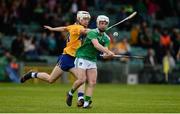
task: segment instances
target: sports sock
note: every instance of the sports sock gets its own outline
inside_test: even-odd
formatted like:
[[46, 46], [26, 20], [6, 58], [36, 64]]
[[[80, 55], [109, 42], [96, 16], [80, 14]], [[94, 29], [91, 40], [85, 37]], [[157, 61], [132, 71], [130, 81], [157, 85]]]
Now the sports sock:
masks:
[[85, 101], [90, 101], [91, 99], [91, 97], [89, 96], [85, 96]]
[[31, 75], [32, 78], [37, 78], [37, 72], [32, 72]]
[[91, 98], [90, 96], [85, 96], [85, 101], [83, 107], [87, 107], [89, 104], [89, 100], [90, 102]]
[[72, 89], [69, 91], [69, 95], [71, 95], [72, 96], [75, 91], [76, 90]]
[[84, 94], [85, 93], [79, 92], [78, 93], [78, 100], [83, 99], [84, 99], [84, 96], [83, 98]]

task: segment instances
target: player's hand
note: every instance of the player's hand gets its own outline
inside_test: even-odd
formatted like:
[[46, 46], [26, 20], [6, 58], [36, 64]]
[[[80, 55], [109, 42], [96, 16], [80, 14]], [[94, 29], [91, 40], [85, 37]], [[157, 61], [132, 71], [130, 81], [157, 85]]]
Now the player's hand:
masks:
[[45, 24], [44, 29], [52, 30], [52, 27], [48, 26], [47, 27]]
[[111, 51], [109, 51], [108, 54], [109, 57], [113, 57], [115, 54]]
[[107, 52], [109, 53], [105, 53], [102, 55], [104, 59], [110, 59], [114, 57], [112, 56], [116, 55], [111, 51]]

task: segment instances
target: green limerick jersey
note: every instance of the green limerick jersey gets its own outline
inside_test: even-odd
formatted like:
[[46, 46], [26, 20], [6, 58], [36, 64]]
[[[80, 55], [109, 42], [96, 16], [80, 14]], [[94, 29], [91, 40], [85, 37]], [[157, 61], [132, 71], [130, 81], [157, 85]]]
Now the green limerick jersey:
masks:
[[97, 29], [93, 29], [88, 32], [84, 42], [82, 46], [77, 50], [76, 55], [77, 58], [81, 58], [89, 60], [95, 62], [97, 61], [97, 55], [99, 51], [96, 49], [92, 43], [93, 38], [94, 39], [97, 39], [99, 43], [105, 47], [109, 47], [110, 43], [110, 39], [106, 33], [100, 34], [99, 30], [96, 28]]

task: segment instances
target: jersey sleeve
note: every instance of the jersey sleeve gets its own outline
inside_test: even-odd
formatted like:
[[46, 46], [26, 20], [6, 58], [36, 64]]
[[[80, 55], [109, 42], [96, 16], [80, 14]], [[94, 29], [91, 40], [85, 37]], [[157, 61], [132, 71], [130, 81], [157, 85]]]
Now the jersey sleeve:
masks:
[[87, 38], [91, 40], [96, 39], [97, 39], [97, 36], [95, 32], [93, 31], [89, 31], [87, 34]]
[[67, 26], [68, 33], [71, 29], [73, 27], [71, 26], [73, 25], [71, 25]]
[[67, 29], [70, 34], [75, 35], [79, 35], [80, 34], [80, 30], [84, 27], [80, 26], [75, 26], [69, 25], [71, 26], [67, 26]]

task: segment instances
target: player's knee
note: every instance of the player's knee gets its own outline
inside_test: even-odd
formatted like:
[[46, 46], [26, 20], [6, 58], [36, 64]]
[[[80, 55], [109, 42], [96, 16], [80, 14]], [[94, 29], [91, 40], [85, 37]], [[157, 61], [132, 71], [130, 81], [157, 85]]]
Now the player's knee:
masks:
[[81, 84], [85, 83], [85, 80], [84, 79], [80, 79], [79, 81]]
[[85, 77], [81, 78], [78, 79], [81, 84], [85, 83], [86, 79]]
[[54, 80], [50, 78], [48, 80], [49, 85], [50, 84], [54, 83]]
[[96, 80], [91, 80], [90, 82], [89, 80], [89, 85], [93, 87], [96, 85]]

